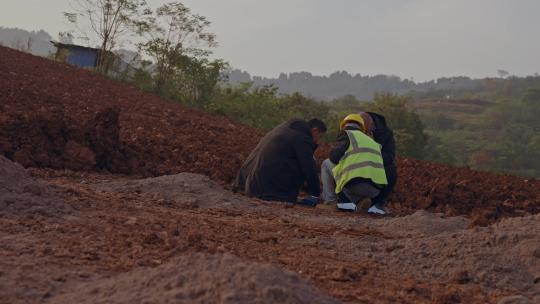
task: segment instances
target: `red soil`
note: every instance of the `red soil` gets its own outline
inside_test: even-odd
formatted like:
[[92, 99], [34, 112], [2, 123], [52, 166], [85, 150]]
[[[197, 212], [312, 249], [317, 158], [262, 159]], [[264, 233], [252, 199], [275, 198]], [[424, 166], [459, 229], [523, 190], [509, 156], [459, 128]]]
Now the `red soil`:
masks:
[[[345, 214], [329, 210], [257, 201], [225, 191], [202, 175], [183, 174], [140, 180], [122, 174], [153, 176], [186, 171], [205, 174], [221, 184], [229, 184], [244, 159], [263, 133], [229, 120], [186, 108], [82, 70], [0, 47], [0, 154], [33, 169], [30, 175], [19, 166], [0, 157], [0, 303], [52, 303], [93, 302], [126, 303], [147, 301], [159, 303], [240, 302], [247, 297], [255, 302], [326, 302], [326, 294], [346, 303], [538, 303], [540, 299], [540, 280], [539, 215], [526, 215], [540, 211], [540, 182], [516, 177], [479, 172], [408, 159], [398, 159], [400, 179], [389, 205], [399, 217], [379, 219], [360, 214]], [[467, 229], [467, 218], [445, 216], [467, 214], [473, 225], [492, 225]], [[328, 150], [327, 144], [317, 152], [320, 160]], [[445, 213], [441, 215], [421, 211], [402, 217], [419, 209]]]
[[[223, 184], [231, 183], [239, 167], [263, 133], [225, 118], [182, 107], [177, 104], [74, 67], [0, 47], [0, 153], [26, 167], [41, 167], [57, 169], [90, 170], [106, 170], [113, 173], [153, 176], [183, 172], [191, 172], [204, 174]], [[540, 182], [516, 177], [479, 172], [409, 159], [398, 159], [399, 181], [390, 203], [397, 214], [408, 214], [419, 208], [454, 215], [471, 215], [475, 224], [484, 225], [503, 217], [538, 213], [540, 209]], [[323, 147], [318, 153], [319, 158], [324, 158], [329, 147]]]
[[105, 169], [111, 172], [152, 176], [180, 172], [195, 172], [205, 174], [216, 180], [228, 182], [234, 178], [235, 172], [262, 133], [227, 119], [178, 106], [177, 104], [74, 67], [0, 47], [0, 153], [28, 167], [45, 167], [57, 169]]
[[[383, 219], [328, 210], [253, 200], [224, 190], [202, 175], [182, 174], [140, 180], [113, 175], [33, 169], [31, 174], [55, 189], [74, 212], [60, 218], [29, 213], [0, 212], [0, 303], [231, 303], [241, 303], [244, 296], [252, 297], [254, 303], [285, 303], [294, 296], [293, 303], [316, 303], [322, 293], [346, 303], [537, 303], [540, 299], [540, 215], [504, 219], [494, 225], [467, 229], [467, 219], [460, 217], [446, 217], [423, 211], [407, 216]], [[218, 255], [214, 258], [195, 258], [192, 253]], [[221, 259], [222, 253], [235, 255], [241, 260]], [[258, 263], [275, 265], [283, 271], [271, 269]], [[318, 291], [306, 287], [306, 281]]]

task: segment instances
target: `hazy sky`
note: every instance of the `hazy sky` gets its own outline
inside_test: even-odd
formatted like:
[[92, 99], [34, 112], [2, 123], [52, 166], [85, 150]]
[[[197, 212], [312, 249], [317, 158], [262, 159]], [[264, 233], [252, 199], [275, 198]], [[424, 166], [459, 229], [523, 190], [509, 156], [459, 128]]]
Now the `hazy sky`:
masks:
[[[458, 76], [463, 75], [475, 77], [494, 76], [498, 69], [504, 69], [515, 75], [530, 75], [540, 71], [540, 0], [191, 0], [183, 2], [195, 12], [208, 17], [213, 22], [212, 31], [217, 34], [220, 45], [215, 53], [235, 67], [246, 70], [253, 75], [275, 77], [280, 72], [308, 71], [317, 74], [328, 74], [338, 70], [344, 70], [365, 75], [382, 74], [392, 74], [417, 80], [425, 80], [443, 76]], [[1, 0], [0, 11], [0, 26], [18, 27], [30, 30], [44, 29], [54, 35], [68, 27], [62, 20], [61, 12], [69, 10], [68, 0]], [[154, 6], [168, 1], [148, 0]]]

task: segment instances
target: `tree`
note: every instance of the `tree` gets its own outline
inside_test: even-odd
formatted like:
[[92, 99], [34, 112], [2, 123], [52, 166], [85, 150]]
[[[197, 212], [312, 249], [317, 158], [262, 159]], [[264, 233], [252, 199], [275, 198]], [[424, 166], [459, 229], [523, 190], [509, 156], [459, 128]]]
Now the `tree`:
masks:
[[485, 132], [489, 131], [493, 132], [494, 136], [492, 147], [497, 156], [493, 166], [499, 170], [524, 175], [540, 177], [540, 136], [538, 136], [540, 129], [540, 122], [538, 118], [540, 111], [537, 104], [540, 104], [540, 89], [530, 88], [523, 96], [520, 100], [512, 100], [498, 104], [488, 112], [483, 121]]
[[200, 99], [203, 92], [207, 91], [217, 84], [220, 72], [226, 64], [221, 61], [211, 61], [207, 58], [211, 53], [211, 48], [217, 46], [215, 35], [207, 31], [210, 23], [205, 17], [192, 13], [190, 9], [179, 2], [172, 2], [163, 5], [156, 10], [155, 17], [145, 30], [140, 32], [144, 39], [138, 46], [141, 51], [152, 59], [155, 65], [154, 76], [154, 90], [158, 93], [164, 93], [168, 88], [190, 98]]
[[71, 0], [76, 12], [65, 12], [64, 15], [68, 22], [74, 26], [80, 36], [78, 38], [86, 41], [87, 45], [96, 42], [99, 46], [100, 52], [96, 66], [98, 71], [105, 74], [109, 71], [113, 59], [109, 55], [113, 49], [121, 43], [121, 39], [130, 32], [134, 33], [136, 28], [141, 27], [145, 27], [148, 21], [144, 18], [150, 16], [151, 12], [145, 0]]
[[396, 139], [396, 145], [397, 153], [402, 156], [411, 157], [420, 159], [424, 157], [425, 153], [425, 148], [427, 144], [428, 137], [424, 131], [424, 126], [418, 114], [408, 107], [409, 98], [390, 94], [376, 94], [373, 103], [369, 104], [367, 110], [384, 115], [389, 125], [394, 131]]
[[173, 75], [170, 82], [174, 96], [179, 97], [184, 103], [196, 106], [201, 106], [203, 102], [208, 102], [221, 77], [222, 73], [221, 72], [227, 65], [224, 61], [220, 60], [211, 61], [205, 58], [201, 59], [190, 57], [187, 56], [182, 68], [178, 73]]
[[498, 71], [497, 69], [497, 74], [498, 74], [500, 78], [504, 78], [508, 76], [509, 74], [509, 72], [505, 70], [499, 69]]
[[218, 87], [215, 91], [211, 102], [206, 105], [205, 109], [214, 113], [234, 119], [252, 127], [263, 129], [271, 129], [286, 119], [285, 109], [278, 106], [280, 103], [277, 96], [277, 88], [272, 86], [253, 87], [251, 83], [244, 83], [239, 85], [221, 88]]

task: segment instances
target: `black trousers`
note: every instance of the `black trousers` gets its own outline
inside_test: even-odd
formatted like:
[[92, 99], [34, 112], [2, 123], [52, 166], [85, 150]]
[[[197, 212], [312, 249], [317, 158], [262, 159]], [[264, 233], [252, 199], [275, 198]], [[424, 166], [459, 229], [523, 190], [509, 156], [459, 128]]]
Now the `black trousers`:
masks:
[[365, 198], [373, 198], [379, 195], [380, 191], [371, 181], [366, 181], [359, 179], [354, 179], [348, 183], [344, 186], [343, 191], [338, 194], [338, 200], [341, 202], [351, 202], [356, 203], [360, 201]]
[[393, 164], [385, 167], [385, 171], [387, 178], [388, 184], [380, 191], [379, 195], [372, 199], [372, 205], [376, 204], [381, 205], [385, 204], [388, 198], [394, 189], [395, 185], [396, 185], [398, 176], [397, 174], [397, 170], [396, 166]]

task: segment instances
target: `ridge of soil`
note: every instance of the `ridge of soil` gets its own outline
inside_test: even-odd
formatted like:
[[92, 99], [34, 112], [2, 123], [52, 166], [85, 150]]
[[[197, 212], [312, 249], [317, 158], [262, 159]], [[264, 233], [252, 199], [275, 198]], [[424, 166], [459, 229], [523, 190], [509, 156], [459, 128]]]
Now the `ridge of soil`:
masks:
[[285, 271], [273, 265], [259, 263], [243, 260], [229, 254], [202, 254], [198, 253], [181, 256], [167, 263], [154, 268], [145, 267], [108, 278], [98, 278], [75, 286], [67, 293], [52, 298], [50, 302], [55, 303], [127, 303], [161, 303], [166, 301], [181, 303], [277, 303], [334, 304], [339, 302], [327, 296], [322, 295], [303, 279], [289, 271]]

